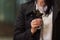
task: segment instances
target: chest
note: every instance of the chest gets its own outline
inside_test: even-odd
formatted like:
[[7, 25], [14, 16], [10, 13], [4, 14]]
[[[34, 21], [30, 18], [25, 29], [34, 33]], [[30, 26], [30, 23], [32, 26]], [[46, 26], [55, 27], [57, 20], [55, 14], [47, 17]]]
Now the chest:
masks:
[[44, 25], [51, 25], [52, 24], [53, 12], [51, 12], [50, 15], [46, 15], [46, 16], [43, 15], [42, 17]]

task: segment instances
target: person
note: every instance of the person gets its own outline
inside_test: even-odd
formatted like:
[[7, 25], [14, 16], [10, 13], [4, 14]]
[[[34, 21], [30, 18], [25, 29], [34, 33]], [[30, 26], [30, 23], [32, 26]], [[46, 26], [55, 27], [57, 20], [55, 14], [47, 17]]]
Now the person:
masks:
[[[60, 38], [57, 38], [59, 36], [59, 26], [60, 26], [60, 20], [59, 17], [60, 17], [60, 11], [57, 6], [56, 2], [54, 0], [32, 0], [28, 2], [19, 6], [19, 11], [18, 12], [19, 13], [16, 19], [16, 23], [15, 23], [14, 40], [59, 40]], [[42, 15], [42, 19], [38, 17], [38, 18], [34, 18], [36, 15], [34, 15], [34, 10], [39, 10], [39, 12], [44, 15]], [[40, 27], [40, 28], [39, 27]], [[38, 28], [39, 28], [39, 29]], [[58, 34], [58, 35], [57, 35]]]

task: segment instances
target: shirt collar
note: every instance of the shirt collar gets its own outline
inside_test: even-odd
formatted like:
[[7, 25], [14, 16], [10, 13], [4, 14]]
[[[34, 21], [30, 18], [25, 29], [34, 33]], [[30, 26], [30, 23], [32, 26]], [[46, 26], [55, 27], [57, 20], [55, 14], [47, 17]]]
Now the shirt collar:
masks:
[[39, 6], [36, 4], [36, 10], [38, 10], [42, 13], [43, 13], [47, 10], [47, 6], [43, 7]]

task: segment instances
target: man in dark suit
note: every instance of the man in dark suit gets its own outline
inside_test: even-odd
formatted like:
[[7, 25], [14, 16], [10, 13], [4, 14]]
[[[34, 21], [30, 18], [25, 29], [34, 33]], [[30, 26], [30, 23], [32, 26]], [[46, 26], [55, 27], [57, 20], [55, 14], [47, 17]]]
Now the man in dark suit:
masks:
[[[46, 14], [47, 16], [47, 14], [50, 15], [49, 11], [51, 10], [49, 9], [52, 9], [51, 7], [53, 7], [53, 9], [52, 11], [53, 11], [53, 16], [51, 17], [52, 21], [52, 26], [51, 24], [52, 28], [52, 33], [51, 31], [52, 34], [52, 38], [51, 37], [51, 36], [48, 38], [51, 38], [51, 39], [48, 39], [49, 40], [59, 40], [59, 38], [57, 38], [59, 35], [59, 31], [60, 21], [59, 16], [60, 18], [60, 12], [58, 11], [60, 11], [57, 6], [55, 0], [53, 3], [53, 0], [46, 0], [46, 3], [45, 0], [37, 0], [35, 1], [31, 1], [25, 4], [22, 4], [20, 8], [19, 9], [19, 16], [18, 14], [17, 19], [15, 25], [15, 29], [14, 40], [40, 40], [41, 38], [40, 39], [41, 31], [41, 27], [40, 26], [42, 25], [42, 21], [44, 21], [40, 18], [34, 18], [36, 15], [33, 14], [33, 10], [36, 10], [36, 4], [37, 4], [43, 7], [43, 6], [47, 5], [47, 11], [45, 12]], [[40, 27], [40, 29], [38, 29], [36, 28]], [[42, 40], [46, 40], [46, 39], [42, 39]], [[41, 12], [40, 9], [39, 11]], [[36, 3], [35, 4], [35, 2], [36, 2]], [[39, 8], [38, 7], [38, 9], [39, 9]], [[49, 21], [49, 20], [48, 19], [48, 21]], [[58, 34], [58, 35], [57, 36], [57, 34]]]

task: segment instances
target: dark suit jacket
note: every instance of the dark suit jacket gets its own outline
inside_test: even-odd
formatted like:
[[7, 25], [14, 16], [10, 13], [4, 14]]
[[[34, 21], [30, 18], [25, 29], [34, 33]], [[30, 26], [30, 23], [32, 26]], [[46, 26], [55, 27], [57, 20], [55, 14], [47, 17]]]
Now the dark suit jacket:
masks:
[[[40, 36], [40, 30], [37, 30], [37, 31], [33, 36], [30, 30], [31, 28], [30, 23], [33, 18], [35, 15], [32, 13], [31, 13], [34, 9], [35, 11], [35, 7], [36, 8], [34, 3], [32, 2], [28, 2], [28, 3], [21, 5], [21, 7], [19, 9], [19, 13], [17, 17], [17, 19], [15, 25], [14, 40], [39, 40]], [[56, 38], [59, 36], [59, 33], [60, 29], [59, 31], [60, 27], [59, 29], [60, 25], [60, 18], [59, 20], [60, 15], [59, 8], [58, 10], [57, 5], [54, 5], [53, 12], [53, 27], [52, 40], [59, 40], [60, 38]], [[57, 36], [57, 34], [58, 34], [58, 35]]]

